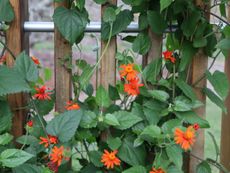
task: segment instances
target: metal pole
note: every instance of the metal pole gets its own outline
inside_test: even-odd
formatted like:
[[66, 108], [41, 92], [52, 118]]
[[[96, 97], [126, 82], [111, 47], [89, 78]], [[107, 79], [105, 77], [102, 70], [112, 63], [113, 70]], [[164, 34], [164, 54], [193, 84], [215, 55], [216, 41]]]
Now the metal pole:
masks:
[[[54, 32], [54, 24], [53, 22], [49, 22], [33, 21], [25, 21], [23, 27], [25, 32]], [[97, 33], [101, 32], [101, 23], [99, 22], [90, 22], [86, 27], [85, 32], [92, 32]], [[127, 27], [127, 29], [122, 32], [124, 33], [136, 33], [140, 31], [139, 28], [138, 23], [134, 22], [130, 22], [132, 23]], [[171, 29], [173, 31], [175, 31], [177, 27], [176, 25], [173, 25]], [[169, 27], [165, 32], [169, 32], [170, 31]], [[2, 27], [0, 22], [0, 31]]]

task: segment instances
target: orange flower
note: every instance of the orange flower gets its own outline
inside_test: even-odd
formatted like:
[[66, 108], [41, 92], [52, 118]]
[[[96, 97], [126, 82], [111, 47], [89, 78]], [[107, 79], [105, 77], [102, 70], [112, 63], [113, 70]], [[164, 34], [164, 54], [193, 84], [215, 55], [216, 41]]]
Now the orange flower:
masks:
[[29, 127], [33, 127], [33, 121], [31, 120], [27, 122], [27, 126]]
[[58, 138], [56, 136], [48, 135], [48, 138], [40, 137], [41, 142], [38, 144], [44, 144], [44, 146], [46, 149], [49, 145], [50, 144], [57, 144], [58, 142]]
[[62, 146], [59, 148], [55, 146], [54, 146], [52, 150], [52, 154], [51, 152], [50, 157], [51, 162], [55, 163], [56, 164], [58, 165], [56, 166], [60, 166], [63, 158], [64, 158], [64, 147]]
[[178, 128], [175, 129], [174, 135], [174, 139], [175, 143], [181, 145], [181, 148], [185, 150], [186, 150], [190, 149], [193, 144], [194, 144], [195, 140], [195, 129], [191, 126], [189, 126], [186, 130], [185, 132]]
[[148, 173], [167, 173], [161, 168], [159, 168], [157, 169], [153, 167], [151, 171]]
[[37, 87], [35, 87], [36, 93], [33, 97], [39, 100], [51, 100], [51, 97], [49, 95], [53, 94], [52, 93], [48, 91], [47, 90], [46, 86], [43, 86], [39, 88]]
[[171, 51], [166, 51], [162, 53], [164, 55], [164, 59], [167, 60], [169, 60], [173, 63], [175, 63], [176, 60], [174, 56], [173, 57], [173, 52]]
[[39, 59], [34, 56], [31, 57], [31, 58], [36, 65], [40, 65], [40, 63]]
[[117, 150], [111, 151], [113, 152], [108, 152], [108, 150], [104, 150], [104, 152], [101, 158], [101, 161], [107, 169], [112, 169], [114, 168], [114, 164], [115, 165], [119, 166], [121, 161], [116, 157], [116, 155], [118, 151]]
[[130, 80], [128, 84], [124, 84], [124, 91], [130, 95], [131, 95], [135, 96], [140, 94], [139, 87], [142, 87], [143, 85], [144, 84], [139, 84], [139, 80], [140, 79], [136, 78], [132, 80]]
[[66, 104], [65, 109], [68, 110], [76, 110], [80, 109], [80, 106], [78, 104], [71, 101], [68, 101]]
[[126, 65], [121, 65], [120, 68], [123, 69], [119, 71], [121, 77], [124, 78], [126, 75], [126, 79], [129, 81], [135, 79], [138, 73], [137, 71], [133, 69], [134, 64], [128, 64]]

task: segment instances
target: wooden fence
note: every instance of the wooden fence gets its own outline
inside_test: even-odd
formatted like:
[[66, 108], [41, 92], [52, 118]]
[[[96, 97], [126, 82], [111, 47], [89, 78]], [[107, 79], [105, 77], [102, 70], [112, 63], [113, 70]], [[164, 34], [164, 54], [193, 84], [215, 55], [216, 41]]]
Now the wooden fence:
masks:
[[[55, 65], [55, 78], [56, 100], [56, 110], [62, 112], [63, 111], [65, 101], [70, 99], [71, 93], [71, 72], [67, 70], [58, 62], [67, 55], [71, 55], [71, 45], [63, 38], [59, 32], [55, 29], [54, 35], [55, 59], [54, 57]], [[11, 23], [11, 27], [7, 32], [7, 43], [10, 49], [17, 55], [24, 50], [29, 51], [29, 40], [28, 34], [23, 31], [23, 23], [28, 20], [28, 0], [10, 0], [15, 13], [15, 20]], [[109, 84], [115, 85], [116, 79], [116, 69], [115, 55], [117, 47], [116, 37], [114, 37], [111, 42], [105, 56], [101, 62], [100, 73], [100, 78], [99, 82], [105, 87], [107, 88]], [[226, 101], [228, 112], [228, 116], [223, 116], [222, 127], [221, 154], [221, 161], [226, 168], [230, 169], [230, 99], [230, 95]], [[208, 57], [200, 50], [195, 56], [191, 68], [191, 84], [204, 73], [207, 68]], [[154, 34], [153, 32], [149, 30], [149, 37], [151, 38], [152, 46], [149, 52], [143, 58], [143, 66], [150, 62], [152, 59], [160, 57], [162, 53], [162, 42], [163, 36]], [[13, 125], [12, 132], [15, 137], [21, 136], [24, 132], [24, 124], [25, 110], [16, 110], [14, 113]], [[26, 103], [26, 97], [22, 94], [13, 94], [8, 97], [11, 107], [23, 107]], [[202, 130], [192, 152], [196, 155], [202, 157], [204, 156], [204, 133]], [[189, 158], [185, 160], [186, 166], [185, 173], [195, 173], [195, 167], [198, 161], [193, 158]], [[194, 90], [199, 99], [205, 103], [206, 98], [205, 97], [201, 90], [206, 84], [206, 80], [204, 78]], [[230, 53], [228, 58], [225, 63], [225, 70], [230, 81]], [[7, 65], [11, 67], [14, 63], [13, 59], [10, 54], [7, 54]], [[204, 117], [205, 113], [205, 106], [204, 106], [196, 110], [199, 116]], [[202, 0], [196, 0], [196, 4], [202, 7], [204, 5]], [[55, 3], [55, 8], [59, 6], [66, 6], [65, 2], [61, 3]], [[105, 47], [106, 42], [102, 42], [101, 44], [102, 52]], [[102, 15], [106, 6], [101, 6], [101, 11]], [[112, 0], [111, 2], [116, 5], [118, 0]], [[230, 7], [229, 9], [229, 17], [230, 15]]]

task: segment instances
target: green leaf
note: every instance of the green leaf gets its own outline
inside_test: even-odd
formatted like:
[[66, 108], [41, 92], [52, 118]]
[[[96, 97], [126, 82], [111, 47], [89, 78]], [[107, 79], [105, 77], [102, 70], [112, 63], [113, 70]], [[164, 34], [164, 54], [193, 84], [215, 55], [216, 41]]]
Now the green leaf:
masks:
[[128, 169], [127, 169], [121, 173], [146, 173], [146, 171], [145, 167], [141, 166], [137, 165], [139, 166], [134, 166]]
[[115, 128], [122, 130], [128, 129], [129, 128], [141, 121], [143, 120], [139, 117], [135, 115], [133, 115], [129, 112], [123, 111], [118, 111], [113, 114], [117, 119], [120, 125], [115, 126]]
[[5, 145], [11, 142], [13, 138], [13, 136], [12, 135], [8, 133], [3, 133], [5, 134], [0, 135], [0, 145]]
[[15, 15], [14, 17], [14, 12], [9, 0], [0, 0], [0, 12], [1, 10], [0, 17], [0, 21], [9, 22], [10, 22], [14, 19]]
[[148, 11], [147, 14], [147, 19], [151, 29], [154, 33], [159, 34], [163, 34], [168, 25], [167, 26], [167, 22], [164, 19], [162, 15], [158, 12], [154, 11]]
[[154, 141], [158, 138], [161, 138], [162, 137], [161, 132], [161, 130], [158, 126], [154, 125], [150, 125], [146, 127], [140, 135], [141, 139], [145, 140], [149, 142], [156, 142]]
[[185, 36], [189, 37], [193, 35], [195, 30], [197, 26], [197, 24], [201, 17], [201, 13], [197, 10], [193, 10], [188, 17], [189, 18], [184, 18], [184, 20], [182, 24], [181, 23], [181, 28]]
[[[127, 27], [131, 22], [133, 19], [133, 15], [131, 11], [129, 10], [125, 10], [121, 11], [117, 16], [116, 19], [113, 23], [112, 34], [112, 36], [114, 36], [127, 28]], [[103, 40], [107, 40], [109, 37], [110, 27], [111, 27], [109, 23], [108, 22], [104, 22], [103, 21], [102, 26], [101, 36]]]
[[223, 3], [219, 5], [219, 9], [221, 16], [225, 17], [226, 18], [227, 18], [226, 9], [226, 5]]
[[94, 2], [96, 2], [98, 4], [104, 4], [108, 1], [106, 0], [94, 0]]
[[208, 70], [206, 73], [207, 78], [212, 85], [219, 96], [221, 96], [222, 99], [225, 99], [227, 97], [229, 90], [229, 82], [227, 77], [226, 74], [220, 71], [216, 70], [213, 74], [213, 76]]
[[182, 54], [181, 61], [179, 66], [179, 70], [180, 72], [184, 71], [191, 62], [192, 61], [192, 57], [194, 56], [197, 51], [197, 49], [193, 48], [192, 44], [188, 42], [185, 42], [182, 46]]
[[[34, 102], [38, 110], [39, 115], [43, 116], [48, 114], [53, 110], [54, 106], [55, 102], [54, 104], [53, 98], [52, 100], [34, 100]], [[30, 102], [30, 107], [33, 108], [32, 102], [31, 104]]]
[[146, 157], [146, 153], [145, 148], [144, 146], [136, 147], [133, 146], [134, 140], [134, 138], [130, 136], [125, 138], [124, 139], [121, 146], [118, 151], [118, 157], [123, 161], [129, 164], [130, 165], [134, 166], [139, 165], [145, 165]]
[[175, 145], [170, 145], [166, 147], [166, 151], [170, 161], [174, 163], [177, 167], [179, 169], [181, 169], [182, 168], [183, 160], [182, 150], [177, 146]]
[[37, 81], [39, 76], [38, 71], [37, 65], [35, 64], [31, 58], [27, 55], [25, 54], [27, 53], [23, 52], [16, 58], [15, 66], [14, 67], [15, 69], [26, 81], [35, 82]]
[[142, 30], [146, 29], [148, 27], [147, 14], [145, 13], [141, 13], [139, 16], [138, 22], [139, 26], [139, 29]]
[[106, 114], [104, 121], [105, 123], [109, 125], [116, 126], [120, 125], [120, 124], [116, 117], [114, 116], [116, 115], [110, 114]]
[[18, 137], [16, 140], [17, 143], [29, 145], [34, 144], [38, 144], [40, 141], [35, 137], [31, 135], [25, 135]]
[[115, 138], [110, 137], [110, 138], [107, 139], [107, 143], [110, 149], [112, 150], [116, 150], [120, 147], [122, 143], [121, 139], [117, 137]]
[[219, 107], [221, 108], [224, 113], [227, 113], [227, 110], [224, 104], [224, 101], [219, 98], [213, 91], [207, 88], [204, 88], [203, 90], [204, 92], [210, 100], [214, 103]]
[[114, 9], [115, 8], [109, 7], [107, 7], [104, 12], [103, 15], [103, 21], [106, 22], [114, 22], [116, 19], [116, 13]]
[[80, 122], [83, 115], [83, 112], [80, 110], [74, 110], [72, 111], [68, 111], [64, 113], [58, 115], [49, 122], [46, 127], [47, 133], [51, 135], [57, 136], [60, 141], [62, 142], [66, 142], [70, 140], [74, 135], [78, 127]]
[[75, 43], [76, 40], [79, 39], [82, 34], [83, 33], [87, 23], [87, 19], [85, 15], [79, 12], [75, 9], [67, 9], [63, 7], [57, 7], [54, 12], [53, 19], [55, 25], [63, 36], [64, 36], [66, 40], [68, 40], [71, 44]]
[[51, 80], [52, 76], [52, 70], [49, 68], [44, 68], [44, 77], [45, 81], [47, 81]]
[[16, 167], [24, 163], [28, 160], [32, 158], [34, 156], [22, 150], [16, 149], [7, 149], [3, 151], [0, 155], [0, 162], [1, 162], [3, 166], [11, 168]]
[[13, 173], [46, 173], [48, 172], [43, 172], [44, 170], [45, 169], [39, 166], [26, 163], [24, 164], [14, 168], [13, 171]]
[[80, 124], [80, 127], [85, 128], [92, 128], [97, 126], [97, 117], [95, 113], [90, 111], [84, 111]]
[[218, 48], [222, 50], [229, 50], [230, 48], [230, 38], [227, 38], [223, 39], [219, 42], [217, 43], [216, 48]]
[[146, 54], [149, 50], [151, 46], [151, 41], [148, 35], [143, 33], [139, 33], [133, 43], [132, 47], [133, 51], [142, 55]]
[[109, 85], [109, 95], [110, 99], [114, 101], [120, 99], [120, 96], [118, 91], [116, 87]]
[[204, 38], [195, 38], [193, 42], [193, 46], [194, 48], [198, 48], [205, 47], [207, 44], [207, 39], [203, 37]]
[[152, 60], [152, 62], [145, 67], [142, 74], [143, 77], [146, 81], [153, 82], [153, 83], [157, 81], [157, 76], [159, 75], [162, 65], [162, 58], [159, 58]]
[[91, 78], [93, 74], [93, 70], [94, 68], [89, 65], [87, 65], [83, 70], [82, 68], [82, 72], [80, 76], [78, 81], [79, 81], [80, 84], [82, 89], [86, 89], [86, 88], [88, 85]]
[[172, 166], [169, 166], [166, 172], [169, 173], [184, 173], [180, 168], [179, 170], [176, 166], [170, 165]]
[[161, 151], [163, 152], [158, 152], [156, 153], [154, 161], [153, 166], [157, 168], [161, 167], [162, 169], [167, 170], [168, 166], [171, 164], [168, 157], [166, 152], [163, 150]]
[[89, 158], [92, 163], [97, 167], [102, 167], [103, 166], [103, 162], [102, 164], [101, 159], [102, 153], [98, 151], [90, 151], [89, 154]]
[[203, 161], [197, 166], [196, 171], [196, 173], [211, 173], [212, 171], [211, 172], [211, 168], [208, 163], [209, 162]]
[[207, 120], [204, 119], [198, 116], [195, 112], [191, 111], [186, 111], [188, 112], [175, 112], [176, 116], [180, 119], [187, 123], [193, 124], [197, 123], [202, 128], [209, 128], [210, 126]]
[[158, 100], [163, 102], [167, 102], [167, 101], [169, 98], [170, 97], [168, 93], [162, 90], [151, 90], [153, 91], [149, 91], [149, 94], [154, 98]]
[[170, 6], [173, 1], [174, 0], [160, 0], [160, 10], [161, 12], [166, 8], [169, 6]]
[[12, 114], [9, 106], [7, 102], [5, 101], [1, 101], [0, 99], [0, 133], [2, 133], [2, 132], [10, 130], [12, 123]]
[[124, 3], [132, 6], [137, 6], [141, 4], [142, 2], [142, 0], [122, 0]]
[[178, 78], [178, 79], [175, 80], [177, 86], [182, 90], [184, 94], [192, 100], [197, 100], [197, 98], [191, 86], [190, 86], [185, 82], [182, 80]]
[[28, 84], [24, 79], [16, 70], [8, 68], [5, 66], [0, 66], [0, 96], [10, 94], [21, 92], [29, 92], [31, 90]]
[[162, 125], [162, 130], [164, 134], [173, 134], [174, 132], [174, 128], [181, 125], [182, 124], [181, 120], [176, 119], [172, 119], [167, 121]]
[[110, 105], [111, 99], [110, 101], [109, 95], [106, 90], [105, 90], [103, 86], [99, 86], [96, 92], [96, 103], [101, 107], [109, 107]]
[[144, 113], [145, 117], [150, 125], [156, 125], [160, 120], [161, 119], [160, 112], [158, 111], [147, 108], [143, 108]]

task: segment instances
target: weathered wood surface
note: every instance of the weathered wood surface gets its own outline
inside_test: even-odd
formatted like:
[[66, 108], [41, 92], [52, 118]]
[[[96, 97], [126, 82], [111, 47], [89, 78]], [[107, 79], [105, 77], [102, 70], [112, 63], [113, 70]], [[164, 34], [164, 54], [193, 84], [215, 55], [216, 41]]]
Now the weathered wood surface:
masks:
[[[6, 34], [6, 42], [9, 48], [13, 53], [15, 56], [19, 55], [24, 49], [28, 54], [29, 48], [28, 34], [23, 33], [23, 24], [28, 18], [28, 2], [24, 0], [10, 0], [10, 2], [13, 8], [15, 15], [15, 16], [14, 20], [10, 23], [10, 27]], [[8, 100], [14, 117], [13, 118], [12, 133], [15, 139], [20, 136], [23, 135], [24, 131], [25, 122], [26, 114], [26, 110], [21, 108], [26, 106], [26, 102], [27, 98], [25, 94], [19, 93], [17, 94], [11, 94], [8, 96]], [[7, 58], [6, 60], [7, 66], [12, 67], [14, 64], [14, 59], [10, 54], [8, 51], [6, 54]]]
[[[224, 114], [223, 112], [222, 120], [221, 137], [221, 162], [229, 171], [230, 169], [230, 94], [229, 94], [225, 102], [225, 104], [227, 108], [227, 114]], [[230, 80], [230, 52], [229, 50], [228, 56], [229, 57], [225, 59], [225, 73], [227, 74], [229, 82]], [[230, 23], [230, 6], [228, 6], [228, 20]]]
[[[106, 52], [102, 58], [99, 69], [100, 73], [100, 84], [106, 88], [108, 88], [109, 84], [113, 85], [113, 87], [116, 83], [116, 62], [115, 58], [117, 49], [117, 42], [116, 37], [113, 37], [110, 42], [107, 50], [106, 51]], [[101, 55], [104, 50], [106, 46], [107, 42], [108, 41], [101, 41]], [[107, 5], [103, 5], [101, 9], [101, 16], [103, 16], [103, 13]], [[110, 3], [115, 5], [117, 4], [117, 0], [111, 0]]]
[[[64, 38], [57, 29], [58, 28], [55, 28], [54, 37], [54, 54], [55, 74], [55, 88], [56, 100], [55, 107], [56, 111], [61, 112], [65, 111], [65, 105], [67, 101], [71, 98], [71, 74], [71, 70], [68, 70], [64, 64], [62, 63], [63, 61], [66, 57], [70, 57], [70, 61], [71, 60], [72, 54], [72, 48], [68, 41], [64, 39]], [[61, 3], [55, 3], [55, 8], [62, 6], [67, 7], [67, 1], [65, 1]]]

